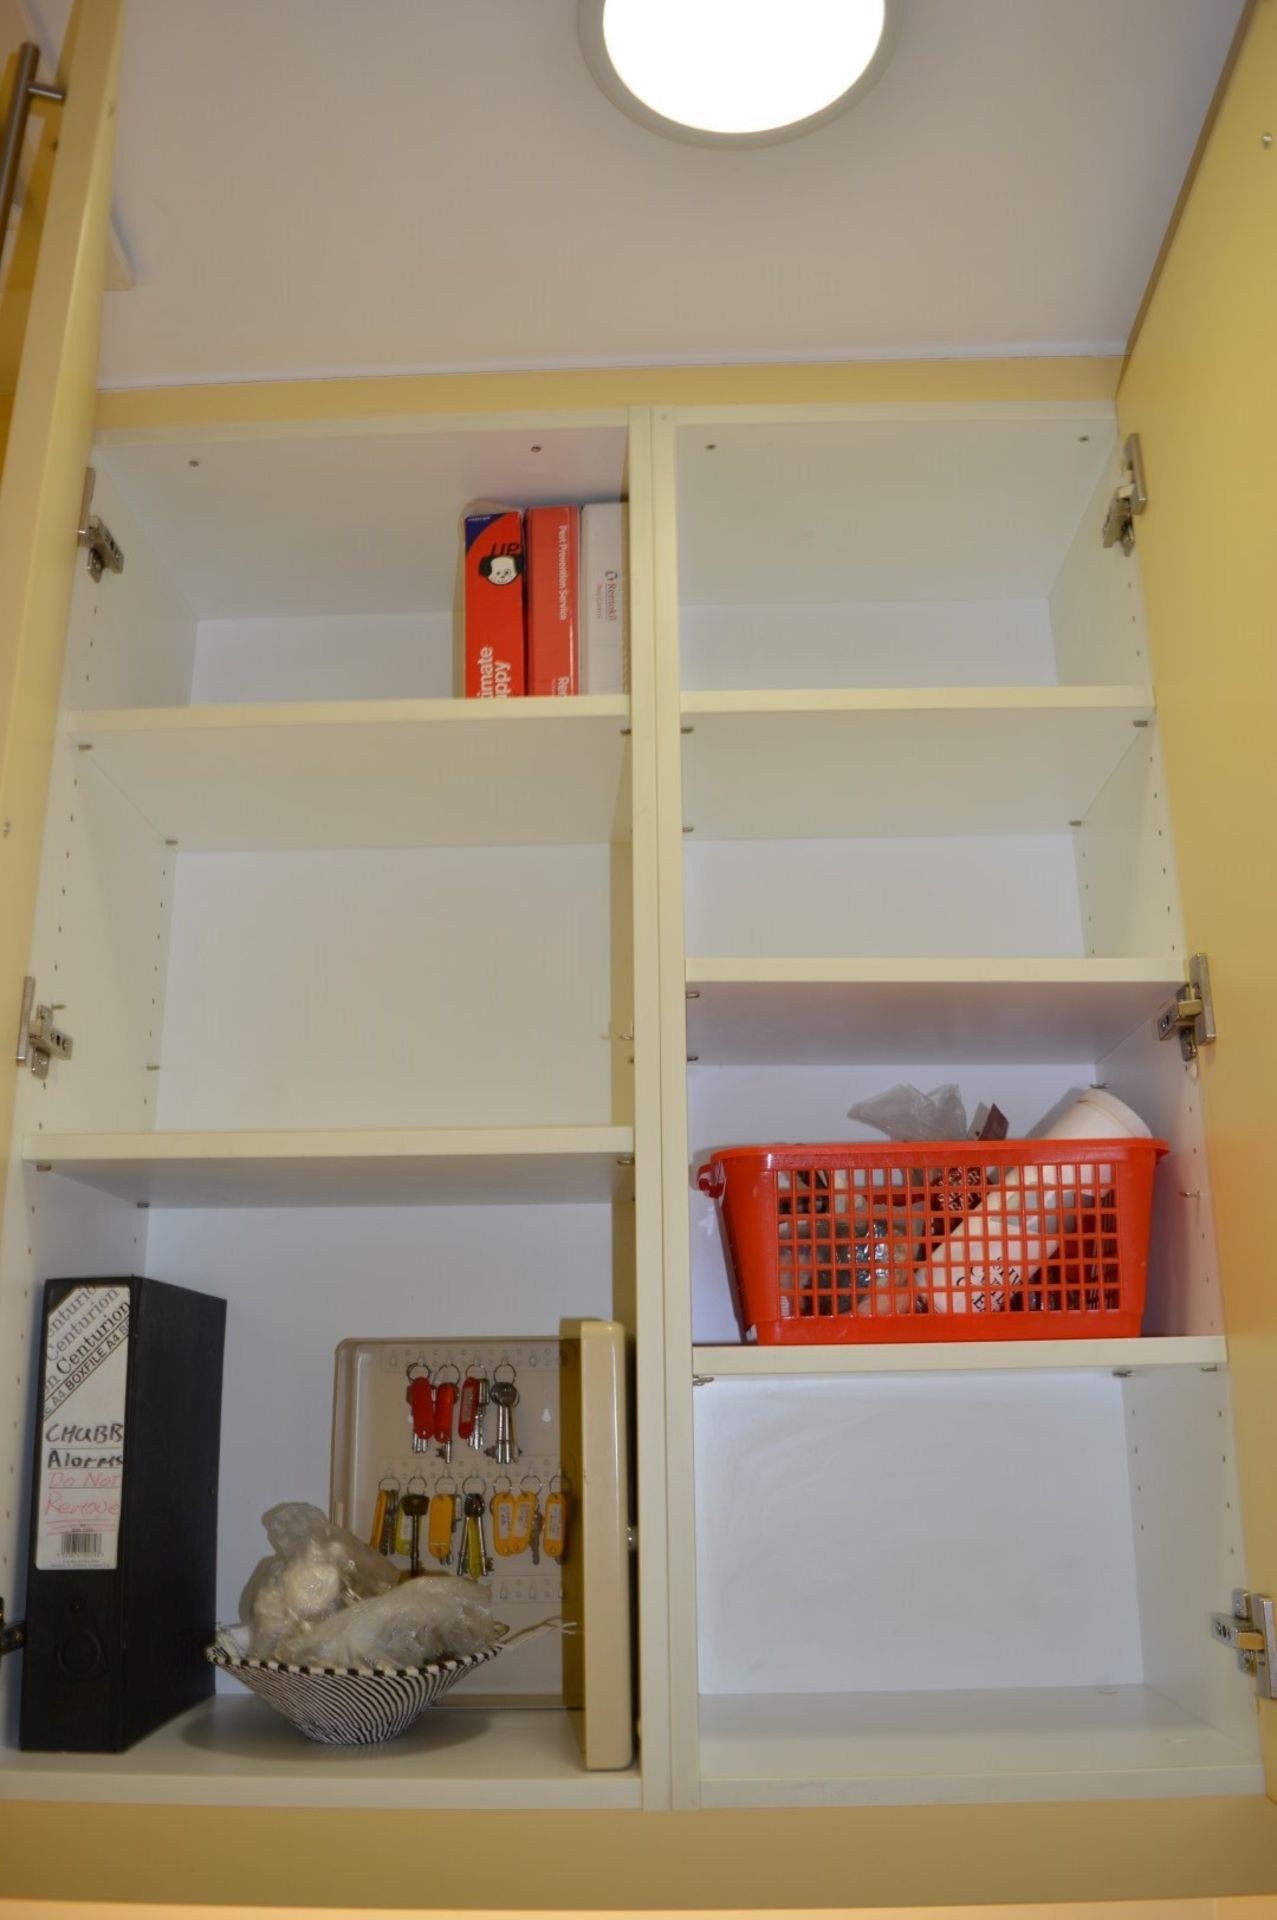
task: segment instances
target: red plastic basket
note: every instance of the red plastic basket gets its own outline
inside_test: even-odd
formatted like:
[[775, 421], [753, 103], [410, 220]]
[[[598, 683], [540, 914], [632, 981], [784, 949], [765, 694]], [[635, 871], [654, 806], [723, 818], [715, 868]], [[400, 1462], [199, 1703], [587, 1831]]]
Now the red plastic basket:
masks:
[[696, 1175], [699, 1189], [719, 1200], [735, 1272], [740, 1316], [746, 1339], [763, 1344], [955, 1341], [1139, 1335], [1145, 1297], [1153, 1179], [1158, 1159], [1169, 1150], [1161, 1140], [1125, 1139], [1093, 1141], [946, 1142], [904, 1146], [830, 1144], [745, 1147], [717, 1151]]

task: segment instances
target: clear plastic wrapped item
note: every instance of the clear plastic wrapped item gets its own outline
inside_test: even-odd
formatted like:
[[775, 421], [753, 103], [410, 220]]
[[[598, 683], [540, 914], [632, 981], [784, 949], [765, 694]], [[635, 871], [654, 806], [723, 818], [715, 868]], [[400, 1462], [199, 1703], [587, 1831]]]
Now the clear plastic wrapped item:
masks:
[[249, 1652], [257, 1659], [289, 1658], [279, 1649], [309, 1628], [358, 1603], [389, 1592], [399, 1584], [400, 1570], [348, 1531], [331, 1523], [319, 1508], [306, 1503], [282, 1503], [263, 1515], [263, 1524], [274, 1550], [253, 1572], [241, 1596], [240, 1617], [249, 1634]]
[[910, 1085], [897, 1085], [856, 1104], [849, 1109], [849, 1117], [881, 1132], [889, 1139], [899, 1142], [961, 1140], [967, 1136], [968, 1122], [965, 1108], [957, 1083], [947, 1083], [926, 1093]]
[[492, 1619], [490, 1587], [446, 1574], [429, 1574], [403, 1583], [394, 1590], [363, 1601], [298, 1630], [283, 1645], [277, 1657], [299, 1665], [416, 1668], [446, 1655], [462, 1656], [479, 1653], [494, 1645], [505, 1629]]

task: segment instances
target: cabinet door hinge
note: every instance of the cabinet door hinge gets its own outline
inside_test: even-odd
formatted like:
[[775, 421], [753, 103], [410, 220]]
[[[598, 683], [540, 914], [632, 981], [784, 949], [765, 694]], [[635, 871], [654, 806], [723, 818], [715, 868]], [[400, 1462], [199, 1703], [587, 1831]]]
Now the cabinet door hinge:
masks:
[[0, 1659], [21, 1649], [25, 1642], [25, 1624], [21, 1622], [6, 1622], [3, 1597], [0, 1597]]
[[1244, 1672], [1255, 1678], [1258, 1695], [1265, 1699], [1277, 1699], [1277, 1620], [1273, 1601], [1269, 1596], [1239, 1590], [1234, 1593], [1232, 1615], [1214, 1614], [1210, 1617], [1213, 1638], [1237, 1652], [1239, 1665]]
[[1103, 544], [1106, 549], [1120, 543], [1125, 554], [1133, 552], [1135, 544], [1134, 518], [1146, 511], [1148, 499], [1139, 433], [1133, 433], [1124, 441], [1122, 473], [1105, 515], [1102, 527]]
[[123, 572], [125, 560], [124, 552], [104, 522], [91, 509], [96, 477], [94, 468], [88, 467], [86, 473], [77, 537], [78, 545], [86, 549], [88, 570], [94, 580], [99, 581], [106, 570], [118, 574]]
[[1205, 953], [1197, 953], [1189, 961], [1187, 983], [1179, 989], [1175, 999], [1158, 1018], [1158, 1037], [1164, 1041], [1178, 1034], [1183, 1059], [1192, 1061], [1202, 1046], [1214, 1043], [1217, 1035], [1208, 961]]
[[34, 977], [28, 976], [24, 979], [16, 1057], [18, 1065], [28, 1064], [33, 1074], [41, 1080], [47, 1079], [53, 1058], [69, 1059], [73, 1051], [73, 1038], [54, 1023], [53, 1015], [61, 1010], [61, 1003], [45, 1004], [36, 1002], [36, 983]]

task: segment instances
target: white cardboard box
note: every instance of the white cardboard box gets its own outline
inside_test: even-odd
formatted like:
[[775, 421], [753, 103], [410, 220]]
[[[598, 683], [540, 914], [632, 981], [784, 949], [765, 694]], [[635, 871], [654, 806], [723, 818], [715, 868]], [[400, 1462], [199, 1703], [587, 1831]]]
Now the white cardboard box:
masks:
[[627, 596], [627, 508], [621, 503], [586, 504], [581, 515], [581, 549], [582, 691], [588, 693], [619, 693], [627, 690], [629, 675]]

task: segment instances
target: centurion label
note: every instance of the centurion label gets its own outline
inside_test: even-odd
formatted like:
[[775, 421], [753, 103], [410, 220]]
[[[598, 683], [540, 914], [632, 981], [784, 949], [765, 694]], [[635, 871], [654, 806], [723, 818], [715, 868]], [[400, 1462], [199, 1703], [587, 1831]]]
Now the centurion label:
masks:
[[127, 1286], [74, 1286], [48, 1317], [39, 1446], [40, 1451], [35, 1564], [40, 1570], [115, 1569], [118, 1561], [124, 1462], [125, 1419], [131, 1300]]

